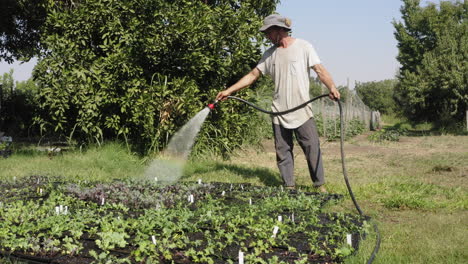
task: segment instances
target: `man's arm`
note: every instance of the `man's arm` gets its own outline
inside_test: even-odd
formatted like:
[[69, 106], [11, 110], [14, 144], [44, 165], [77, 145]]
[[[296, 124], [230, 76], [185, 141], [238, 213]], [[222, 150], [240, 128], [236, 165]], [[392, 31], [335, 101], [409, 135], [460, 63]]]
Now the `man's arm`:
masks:
[[216, 100], [225, 100], [227, 96], [228, 96], [237, 91], [251, 85], [253, 83], [260, 77], [261, 73], [259, 69], [258, 68], [254, 68], [254, 69], [243, 77], [237, 82], [236, 83], [225, 90], [218, 93], [217, 97], [216, 95]]
[[334, 82], [330, 74], [322, 64], [317, 64], [312, 67], [312, 68], [317, 74], [317, 75], [320, 80], [329, 90], [330, 91], [329, 96], [332, 100], [339, 100], [340, 98], [340, 94], [338, 90], [337, 90]]

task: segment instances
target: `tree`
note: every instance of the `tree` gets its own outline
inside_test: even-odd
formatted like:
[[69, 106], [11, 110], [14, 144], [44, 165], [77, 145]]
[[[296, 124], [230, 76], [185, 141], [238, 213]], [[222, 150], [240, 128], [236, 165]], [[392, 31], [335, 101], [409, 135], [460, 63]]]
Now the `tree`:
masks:
[[47, 0], [27, 1], [29, 0], [2, 0], [0, 3], [0, 60], [5, 60], [10, 63], [14, 60], [28, 60], [39, 53], [39, 48], [40, 30], [46, 18], [46, 4]]
[[[198, 111], [208, 104], [223, 87], [232, 83], [251, 69], [260, 58], [263, 36], [258, 30], [264, 17], [274, 10], [277, 0], [239, 0], [205, 1], [171, 0], [87, 0], [70, 8], [57, 4], [49, 6], [47, 19], [42, 29], [41, 44], [44, 48], [34, 72], [40, 86], [40, 104], [45, 114], [36, 119], [43, 131], [59, 133], [78, 140], [94, 140], [100, 142], [105, 139], [121, 137], [145, 148], [162, 149], [171, 135]], [[251, 117], [252, 110], [236, 102], [223, 102], [222, 106], [213, 112], [197, 144], [211, 144], [212, 148], [224, 151], [243, 142], [241, 135], [256, 126]], [[248, 99], [253, 92], [247, 89], [240, 94]]]
[[383, 114], [392, 114], [396, 109], [396, 104], [394, 98], [393, 99], [394, 88], [397, 82], [396, 80], [385, 80], [381, 81], [377, 81], [360, 83], [356, 83], [355, 89], [357, 94], [362, 100], [370, 109], [377, 110]]
[[33, 80], [31, 79], [21, 82], [15, 82], [13, 76], [13, 68], [8, 73], [4, 73], [0, 78], [0, 131], [5, 132], [9, 135], [20, 136], [26, 136], [31, 135], [29, 131], [31, 127], [34, 114], [37, 112], [37, 105], [35, 101], [37, 94], [37, 88]]
[[439, 7], [430, 2], [426, 7], [420, 7], [420, 0], [404, 0], [401, 10], [403, 21], [399, 22], [394, 21], [395, 35], [398, 42], [399, 54], [397, 58], [401, 64], [398, 77], [399, 81], [395, 93], [396, 100], [406, 116], [412, 121], [434, 121], [444, 124], [448, 124], [462, 121], [468, 102], [468, 21], [466, 20], [468, 12], [468, 1], [441, 1]]

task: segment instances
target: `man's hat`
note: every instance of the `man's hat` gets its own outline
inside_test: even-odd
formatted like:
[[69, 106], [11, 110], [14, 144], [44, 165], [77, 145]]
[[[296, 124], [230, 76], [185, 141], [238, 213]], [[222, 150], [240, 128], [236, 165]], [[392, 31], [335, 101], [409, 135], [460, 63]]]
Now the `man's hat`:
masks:
[[264, 21], [263, 25], [260, 29], [260, 31], [264, 32], [265, 31], [269, 28], [273, 26], [278, 26], [286, 29], [291, 30], [291, 25], [292, 23], [290, 19], [282, 16], [278, 14], [272, 14], [274, 15], [270, 15], [264, 19]]

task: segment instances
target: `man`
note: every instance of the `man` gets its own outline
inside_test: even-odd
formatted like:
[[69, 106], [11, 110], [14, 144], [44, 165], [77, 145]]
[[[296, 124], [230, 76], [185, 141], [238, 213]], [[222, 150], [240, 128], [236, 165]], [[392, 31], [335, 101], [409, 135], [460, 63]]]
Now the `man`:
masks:
[[[275, 90], [272, 105], [272, 111], [282, 111], [290, 109], [309, 100], [309, 89], [310, 67], [314, 70], [322, 83], [329, 89], [329, 97], [334, 100], [340, 99], [340, 94], [336, 88], [331, 76], [322, 64], [312, 45], [305, 40], [294, 38], [289, 35], [291, 28], [291, 20], [278, 14], [274, 14], [265, 18], [264, 23], [260, 29], [274, 45], [265, 52], [257, 66], [250, 72], [233, 85], [218, 94], [216, 100], [224, 100], [233, 93], [252, 84], [263, 74], [270, 75], [275, 83]], [[290, 189], [295, 189], [293, 150], [293, 132], [299, 144], [303, 150], [306, 157], [311, 177], [314, 184], [321, 192], [326, 192], [324, 185], [324, 174], [319, 139], [310, 104], [296, 111], [280, 116], [274, 116], [272, 120], [274, 133], [277, 164], [285, 186]]]

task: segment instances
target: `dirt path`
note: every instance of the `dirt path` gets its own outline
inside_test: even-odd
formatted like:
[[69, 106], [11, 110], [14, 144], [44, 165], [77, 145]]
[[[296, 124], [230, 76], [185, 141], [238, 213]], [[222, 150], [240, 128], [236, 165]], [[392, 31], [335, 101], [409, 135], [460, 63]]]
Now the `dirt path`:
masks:
[[[399, 141], [378, 143], [372, 142], [367, 138], [372, 131], [346, 141], [344, 147], [347, 166], [350, 172], [363, 171], [371, 175], [357, 176], [357, 180], [370, 180], [394, 174], [417, 174], [424, 178], [425, 182], [432, 183], [436, 182], [448, 186], [463, 186], [468, 188], [468, 136], [424, 136], [414, 137], [402, 136]], [[273, 139], [263, 141], [261, 147], [253, 148], [249, 147], [237, 152], [232, 159], [232, 163], [239, 163], [244, 165], [262, 167], [277, 170]], [[331, 181], [341, 182], [341, 168], [340, 141], [325, 141], [322, 137], [321, 146], [327, 177]], [[300, 146], [296, 145], [294, 150], [296, 179], [302, 184], [309, 185], [310, 181], [306, 162]]]

